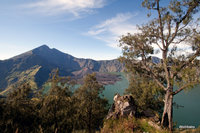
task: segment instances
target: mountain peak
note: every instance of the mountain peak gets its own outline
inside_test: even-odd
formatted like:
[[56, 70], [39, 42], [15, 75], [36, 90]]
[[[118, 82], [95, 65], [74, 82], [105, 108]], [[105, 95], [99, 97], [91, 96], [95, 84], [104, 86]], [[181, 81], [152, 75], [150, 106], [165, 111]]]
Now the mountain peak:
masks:
[[[105, 73], [110, 72], [120, 72], [123, 70], [123, 66], [120, 62], [116, 62], [116, 60], [106, 61], [98, 61], [87, 59], [82, 59], [76, 58], [68, 54], [62, 52], [54, 48], [50, 48], [46, 45], [42, 45], [30, 51], [29, 51], [14, 57], [5, 61], [0, 61], [0, 74], [1, 72], [0, 81], [0, 90], [9, 86], [12, 85], [22, 82], [22, 80], [24, 80], [23, 82], [27, 80], [31, 79], [31, 81], [35, 81], [39, 87], [42, 86], [43, 83], [47, 81], [49, 77], [49, 73], [55, 68], [59, 68], [60, 72], [63, 76], [71, 76], [75, 79], [80, 79], [86, 75], [95, 72]], [[99, 73], [98, 77], [99, 76], [103, 84], [108, 83], [110, 83], [110, 80], [118, 81], [113, 79], [115, 78], [108, 76], [110, 75], [100, 75]], [[36, 65], [37, 69], [33, 69]], [[109, 77], [105, 79], [104, 77]], [[106, 81], [108, 80], [109, 82]]]
[[46, 54], [48, 53], [53, 49], [50, 48], [45, 44], [43, 45], [42, 45], [32, 50], [33, 54], [34, 53]]
[[42, 45], [35, 49], [51, 49], [45, 44]]

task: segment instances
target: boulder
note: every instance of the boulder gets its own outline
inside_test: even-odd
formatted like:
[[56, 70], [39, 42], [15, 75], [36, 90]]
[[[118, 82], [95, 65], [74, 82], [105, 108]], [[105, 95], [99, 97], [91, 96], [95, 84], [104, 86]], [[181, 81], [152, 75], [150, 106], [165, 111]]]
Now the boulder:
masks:
[[113, 99], [114, 101], [114, 102], [111, 107], [108, 113], [107, 118], [108, 119], [112, 118], [116, 118], [130, 116], [135, 116], [136, 111], [136, 107], [132, 96], [131, 95], [127, 95], [121, 96], [118, 94], [116, 94]]

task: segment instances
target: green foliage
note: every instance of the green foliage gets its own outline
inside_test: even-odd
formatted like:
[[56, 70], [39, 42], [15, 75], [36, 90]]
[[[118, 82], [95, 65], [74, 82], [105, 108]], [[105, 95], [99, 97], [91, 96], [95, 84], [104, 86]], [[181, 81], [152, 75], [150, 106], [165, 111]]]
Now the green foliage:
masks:
[[158, 85], [153, 82], [153, 80], [150, 80], [147, 78], [134, 75], [134, 78], [133, 75], [130, 79], [130, 83], [129, 86], [126, 90], [126, 94], [127, 93], [132, 95], [134, 100], [137, 107], [137, 109], [138, 113], [142, 115], [141, 113], [148, 109], [154, 110], [155, 111], [161, 113], [163, 105], [163, 100], [164, 92]]
[[32, 133], [42, 133], [61, 132], [66, 133], [83, 131], [87, 132], [90, 131], [92, 132], [99, 129], [102, 124], [104, 116], [107, 114], [108, 105], [108, 101], [102, 97], [103, 86], [98, 83], [94, 74], [90, 75], [85, 78], [85, 84], [78, 89], [74, 95], [71, 91], [74, 83], [70, 78], [62, 77], [58, 76], [58, 69], [51, 72], [48, 82], [52, 84], [50, 89], [47, 94], [40, 93], [33, 95], [31, 87], [28, 83], [23, 84], [13, 89], [14, 91], [10, 93], [6, 98], [0, 98], [0, 132], [12, 132], [25, 133], [23, 132]]
[[29, 84], [24, 84], [20, 86], [14, 90], [16, 91], [11, 92], [7, 98], [2, 105], [3, 105], [3, 109], [2, 118], [0, 122], [0, 131], [3, 132], [13, 132], [18, 131], [19, 133], [28, 132], [37, 132], [37, 128], [35, 128], [39, 119], [37, 110], [36, 109], [34, 105], [33, 101], [31, 101], [30, 96], [31, 89]]
[[[190, 87], [189, 83], [195, 84], [199, 83], [199, 78], [191, 78], [199, 75], [199, 73], [193, 73], [199, 70], [198, 63], [191, 63], [194, 62], [198, 62], [199, 53], [200, 53], [199, 33], [200, 33], [197, 27], [199, 27], [198, 23], [197, 18], [193, 18], [194, 14], [198, 12], [200, 3], [198, 0], [187, 0], [181, 1], [175, 0], [171, 0], [168, 6], [161, 6], [162, 2], [158, 0], [144, 0], [142, 5], [151, 11], [155, 11], [158, 13], [158, 17], [153, 19], [149, 23], [139, 26], [138, 27], [139, 32], [135, 34], [129, 34], [121, 36], [120, 45], [122, 47], [123, 55], [120, 61], [124, 62], [129, 71], [135, 71], [141, 74], [149, 75], [159, 84], [161, 88], [168, 88], [170, 84], [181, 84], [180, 88], [183, 86]], [[162, 65], [157, 65], [151, 62], [151, 55], [158, 52], [162, 52]], [[186, 50], [180, 45], [185, 45], [189, 49], [194, 50], [190, 54], [186, 54], [180, 51]], [[189, 78], [183, 82], [178, 82], [184, 80], [175, 80], [185, 76]], [[188, 72], [180, 73], [184, 71]]]
[[76, 91], [74, 95], [76, 99], [77, 107], [77, 113], [76, 111], [77, 118], [80, 120], [77, 120], [77, 126], [81, 129], [87, 129], [88, 132], [92, 132], [98, 129], [101, 124], [102, 126], [102, 121], [107, 113], [108, 109], [108, 101], [102, 96], [102, 92], [104, 89], [104, 87], [98, 83], [98, 82], [94, 73], [85, 77], [83, 86], [82, 86]]
[[51, 79], [48, 81], [52, 83], [51, 89], [46, 96], [42, 97], [42, 102], [40, 110], [40, 117], [42, 118], [42, 122], [41, 125], [44, 133], [53, 132], [57, 131], [58, 132], [71, 132], [73, 127], [73, 105], [71, 96], [71, 92], [67, 86], [63, 86], [69, 81], [64, 81], [64, 78], [59, 77], [58, 74], [58, 70], [56, 70], [51, 73]]
[[[161, 124], [168, 127], [172, 132], [173, 128], [172, 116], [173, 108], [172, 109], [173, 101], [173, 96], [186, 89], [191, 88], [200, 83], [199, 59], [200, 55], [199, 22], [199, 18], [194, 16], [200, 9], [200, 0], [170, 0], [168, 4], [160, 0], [143, 0], [142, 5], [143, 7], [147, 8], [150, 12], [147, 16], [151, 17], [150, 13], [155, 11], [157, 15], [150, 21], [146, 24], [138, 26], [138, 32], [134, 34], [123, 35], [120, 40], [120, 45], [122, 48], [123, 56], [119, 59], [125, 64], [128, 71], [141, 77], [143, 77], [138, 80], [144, 80], [137, 83], [140, 83], [139, 87], [133, 85], [132, 89], [137, 89], [134, 91], [136, 98], [138, 94], [143, 94], [142, 97], [146, 95], [151, 99], [150, 93], [149, 89], [155, 89], [159, 86], [165, 93], [164, 106]], [[160, 63], [156, 63], [152, 62], [152, 55], [157, 53], [161, 52], [161, 59]], [[144, 100], [144, 104], [141, 102], [137, 102], [145, 105], [146, 99], [138, 97], [139, 99]], [[178, 89], [174, 90], [174, 85], [177, 85]], [[157, 86], [153, 87], [152, 84], [157, 84]], [[147, 87], [146, 91], [143, 87]], [[137, 88], [142, 88], [142, 91]], [[153, 90], [151, 95], [154, 95]], [[191, 50], [188, 53], [187, 50]]]

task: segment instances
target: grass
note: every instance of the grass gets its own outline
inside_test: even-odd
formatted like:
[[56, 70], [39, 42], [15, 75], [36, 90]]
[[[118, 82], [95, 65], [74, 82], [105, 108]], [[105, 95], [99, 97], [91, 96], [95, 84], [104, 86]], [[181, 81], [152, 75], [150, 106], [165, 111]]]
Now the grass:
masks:
[[[161, 127], [158, 128], [149, 124], [150, 121], [151, 120], [142, 118], [143, 119], [137, 119], [133, 117], [128, 117], [130, 118], [126, 118], [114, 119], [116, 120], [112, 119], [106, 120], [104, 122], [103, 128], [101, 129], [101, 133], [170, 133], [169, 131], [165, 129], [161, 129]], [[176, 129], [172, 132], [175, 133], [200, 133], [200, 127], [199, 127], [195, 129]]]
[[101, 130], [102, 133], [134, 133], [132, 132], [137, 133], [168, 133], [168, 131], [160, 129], [156, 129], [156, 128], [148, 124], [148, 120], [146, 119], [137, 119], [133, 117], [128, 117], [130, 118], [122, 118], [114, 120], [113, 119], [107, 120], [104, 122], [104, 125], [102, 129]]

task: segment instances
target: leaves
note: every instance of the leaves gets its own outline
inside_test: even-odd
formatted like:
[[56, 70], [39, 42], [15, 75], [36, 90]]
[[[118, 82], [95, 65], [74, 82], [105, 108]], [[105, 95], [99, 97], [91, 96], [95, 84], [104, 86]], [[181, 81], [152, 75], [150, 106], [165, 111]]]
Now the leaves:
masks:
[[[99, 128], [103, 122], [103, 119], [107, 113], [108, 105], [108, 101], [103, 97], [102, 92], [105, 88], [97, 82], [95, 74], [89, 75], [85, 78], [85, 84], [78, 89], [74, 95], [71, 91], [74, 84], [70, 78], [60, 77], [58, 69], [53, 71], [50, 75], [49, 83], [51, 83], [51, 87], [48, 93], [44, 94], [33, 95], [29, 84], [24, 84], [20, 85], [5, 99], [0, 99], [0, 132], [25, 132], [36, 133], [41, 132], [45, 133], [54, 132], [70, 132], [78, 130], [83, 130], [87, 129], [95, 130]], [[88, 126], [90, 123], [90, 127]]]
[[88, 130], [88, 132], [94, 131], [96, 129], [102, 124], [104, 118], [107, 113], [108, 109], [108, 101], [103, 97], [102, 93], [104, 89], [104, 87], [98, 83], [95, 73], [89, 75], [87, 75], [84, 80], [84, 84], [75, 92], [75, 97], [77, 101], [77, 113], [79, 120], [78, 127], [80, 127], [80, 129], [84, 128]]
[[[145, 108], [152, 108], [152, 103], [147, 101], [157, 102], [159, 98], [156, 95], [154, 100], [154, 94], [155, 94], [152, 90], [156, 88], [161, 88], [157, 94], [162, 94], [163, 90], [165, 93], [165, 105], [162, 119], [162, 125], [165, 119], [165, 113], [172, 117], [171, 112], [172, 104], [172, 100], [170, 101], [171, 103], [167, 103], [169, 97], [173, 100], [173, 96], [186, 89], [191, 88], [198, 84], [200, 80], [199, 65], [200, 50], [199, 33], [200, 33], [199, 26], [199, 18], [194, 16], [200, 9], [200, 0], [171, 0], [168, 7], [166, 3], [159, 0], [143, 0], [142, 6], [148, 9], [151, 13], [155, 11], [158, 15], [145, 25], [138, 26], [138, 33], [132, 34], [123, 35], [120, 40], [120, 45], [122, 48], [123, 55], [120, 59], [121, 62], [125, 63], [127, 70], [137, 81], [132, 80], [129, 88], [129, 92], [131, 92], [136, 100], [138, 105], [141, 110]], [[161, 53], [161, 61], [157, 63], [152, 62], [151, 58], [158, 48]], [[168, 126], [172, 132], [172, 118], [168, 117]], [[175, 85], [180, 88], [174, 90]], [[171, 105], [169, 108], [168, 105]]]
[[[193, 69], [186, 69], [192, 62], [196, 61], [198, 56], [200, 56], [199, 29], [194, 27], [199, 25], [192, 22], [193, 18], [192, 17], [196, 12], [199, 8], [200, 2], [195, 0], [187, 0], [181, 1], [175, 0], [171, 0], [169, 6], [169, 10], [165, 7], [161, 7], [161, 2], [158, 0], [144, 0], [142, 4], [145, 7], [158, 13], [158, 17], [154, 19], [148, 23], [144, 25], [138, 26], [139, 32], [135, 34], [131, 34], [123, 35], [120, 40], [120, 45], [122, 48], [123, 56], [120, 58], [121, 62], [125, 63], [127, 70], [131, 72], [136, 73], [141, 76], [141, 75], [145, 75], [150, 78], [154, 80], [161, 88], [166, 89], [171, 88], [168, 86], [175, 84], [183, 84], [190, 82], [193, 77], [198, 77], [200, 74], [191, 72], [192, 70], [197, 72], [198, 68], [198, 64], [193, 65]], [[157, 64], [152, 63], [151, 58], [152, 54], [159, 50], [161, 53], [161, 63]], [[183, 51], [185, 46], [188, 46], [184, 49], [188, 50], [195, 50], [189, 54], [185, 52], [181, 53]], [[181, 74], [184, 78], [184, 74], [185, 75], [189, 76], [183, 80], [185, 81], [180, 81], [180, 78]], [[182, 72], [187, 70], [187, 74]]]
[[130, 83], [128, 88], [126, 89], [126, 93], [128, 93], [132, 95], [137, 106], [137, 109], [139, 113], [141, 113], [146, 110], [149, 109], [151, 109], [155, 111], [160, 112], [162, 111], [163, 101], [162, 101], [164, 94], [163, 90], [154, 82], [147, 77], [141, 76], [134, 74], [130, 79]]

